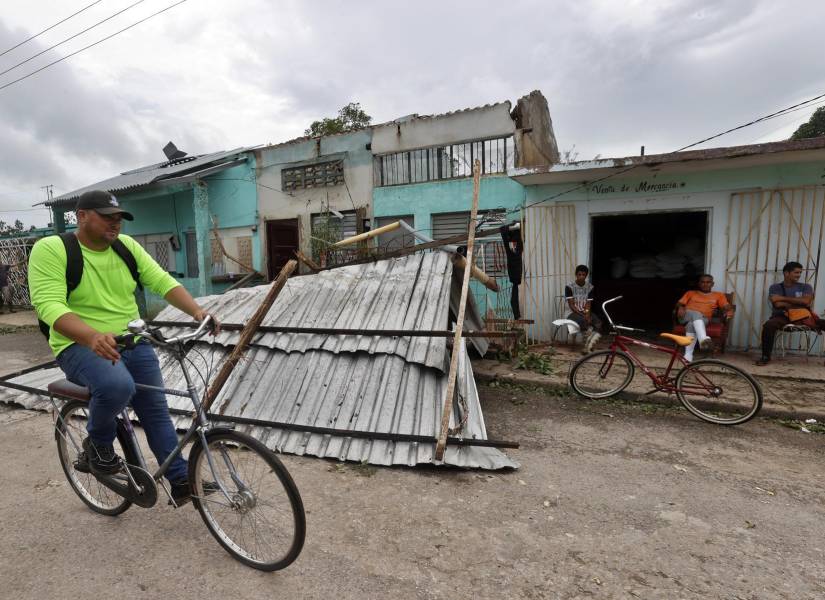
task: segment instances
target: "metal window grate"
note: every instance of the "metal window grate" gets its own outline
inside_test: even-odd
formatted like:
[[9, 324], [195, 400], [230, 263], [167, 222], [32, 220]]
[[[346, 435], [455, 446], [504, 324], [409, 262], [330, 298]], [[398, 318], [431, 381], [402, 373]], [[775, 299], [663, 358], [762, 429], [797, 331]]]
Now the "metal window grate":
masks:
[[[238, 257], [239, 261], [245, 265], [252, 266], [253, 261], [252, 248], [252, 236], [245, 236], [243, 237], [238, 237], [237, 239]], [[242, 271], [247, 272], [247, 269], [241, 268]]]
[[308, 189], [340, 185], [344, 183], [344, 173], [343, 160], [336, 160], [297, 167], [281, 169], [282, 191], [290, 191], [300, 189]]
[[[501, 239], [478, 240], [474, 254], [474, 263], [487, 274], [494, 277], [506, 277], [506, 255]], [[433, 239], [442, 239], [466, 233], [468, 229], [470, 212], [459, 212], [457, 213], [442, 213], [432, 215]], [[492, 213], [499, 211], [479, 211], [479, 217]]]
[[149, 245], [149, 252], [158, 264], [165, 270], [170, 271], [170, 262], [169, 241], [160, 241], [158, 242], [151, 242]]
[[512, 135], [508, 137], [489, 139], [407, 151], [374, 157], [374, 185], [380, 187], [468, 177], [472, 176], [473, 163], [476, 158], [480, 161], [482, 174], [504, 173], [514, 165], [514, 148]]

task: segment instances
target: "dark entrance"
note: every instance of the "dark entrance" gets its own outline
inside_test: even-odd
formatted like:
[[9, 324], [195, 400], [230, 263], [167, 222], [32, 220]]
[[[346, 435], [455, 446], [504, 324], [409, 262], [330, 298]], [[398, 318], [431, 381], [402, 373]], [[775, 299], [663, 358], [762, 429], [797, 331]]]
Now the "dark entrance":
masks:
[[288, 261], [295, 258], [294, 251], [299, 249], [298, 219], [284, 219], [282, 220], [266, 220], [266, 231], [268, 275], [270, 280], [274, 279]]
[[695, 289], [698, 276], [704, 272], [708, 225], [708, 213], [704, 211], [694, 211], [594, 216], [591, 221], [592, 247], [591, 279], [595, 287], [595, 303], [601, 313], [601, 303], [610, 298], [621, 295], [624, 299], [610, 305], [609, 310], [615, 321], [625, 325], [648, 329], [653, 333], [670, 330], [672, 326], [672, 313], [675, 303], [686, 290]]

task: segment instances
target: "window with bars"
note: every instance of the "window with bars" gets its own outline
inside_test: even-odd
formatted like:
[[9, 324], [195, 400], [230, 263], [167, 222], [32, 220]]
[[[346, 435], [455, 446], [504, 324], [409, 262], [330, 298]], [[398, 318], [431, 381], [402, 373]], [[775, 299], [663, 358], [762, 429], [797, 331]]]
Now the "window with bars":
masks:
[[315, 213], [311, 215], [311, 225], [313, 236], [317, 233], [321, 233], [322, 228], [330, 231], [323, 233], [325, 239], [328, 237], [335, 237], [337, 241], [356, 235], [357, 231], [357, 219], [355, 211], [349, 211], [338, 211], [345, 216], [342, 220], [332, 213]]
[[164, 270], [171, 271], [175, 271], [175, 259], [170, 240], [172, 233], [164, 233], [162, 234], [134, 235], [133, 239], [141, 245]]
[[291, 191], [301, 189], [308, 189], [340, 185], [344, 183], [344, 173], [343, 160], [336, 160], [295, 167], [281, 169], [282, 191]]
[[[501, 239], [489, 238], [483, 240], [478, 240], [474, 245], [474, 263], [487, 274], [493, 277], [504, 277], [507, 273], [506, 255]], [[468, 233], [470, 212], [458, 212], [456, 213], [448, 213], [432, 214], [433, 239], [442, 239]], [[479, 218], [483, 215], [489, 216], [501, 211], [478, 211]]]
[[514, 147], [512, 135], [508, 137], [489, 139], [407, 151], [374, 157], [374, 185], [380, 187], [468, 177], [472, 176], [474, 159], [480, 160], [482, 174], [504, 173], [514, 165]]

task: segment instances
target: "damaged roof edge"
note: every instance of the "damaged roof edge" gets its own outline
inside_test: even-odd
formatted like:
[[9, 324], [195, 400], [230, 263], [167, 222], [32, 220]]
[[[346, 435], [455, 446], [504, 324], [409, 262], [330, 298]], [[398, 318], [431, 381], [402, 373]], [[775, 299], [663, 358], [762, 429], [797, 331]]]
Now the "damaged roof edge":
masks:
[[726, 159], [825, 149], [825, 136], [800, 140], [789, 140], [767, 143], [715, 148], [658, 154], [630, 156], [561, 163], [543, 166], [515, 168], [508, 171], [509, 176], [515, 178], [539, 175], [568, 175], [585, 171], [604, 169], [615, 169], [639, 166], [655, 166], [668, 163], [679, 163], [720, 159]]

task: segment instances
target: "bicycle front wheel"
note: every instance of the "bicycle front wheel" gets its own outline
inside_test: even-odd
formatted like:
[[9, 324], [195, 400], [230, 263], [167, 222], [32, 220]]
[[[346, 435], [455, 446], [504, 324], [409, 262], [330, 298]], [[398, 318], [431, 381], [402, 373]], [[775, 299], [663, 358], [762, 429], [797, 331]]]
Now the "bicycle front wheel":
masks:
[[610, 397], [622, 391], [630, 384], [635, 372], [635, 368], [632, 361], [625, 353], [608, 350], [604, 350], [589, 354], [576, 362], [570, 371], [569, 382], [575, 392], [585, 397], [593, 399]]
[[[297, 558], [303, 547], [306, 529], [304, 508], [299, 492], [287, 470], [275, 454], [262, 443], [248, 435], [228, 430], [215, 430], [206, 434], [207, 449], [199, 441], [192, 449], [189, 459], [189, 476], [193, 502], [213, 536], [234, 558], [251, 567], [265, 571], [284, 569]], [[216, 488], [216, 484], [222, 485], [228, 494]]]
[[701, 419], [714, 424], [731, 425], [744, 423], [754, 417], [761, 408], [763, 401], [763, 393], [760, 385], [752, 376], [738, 367], [722, 361], [711, 359], [706, 359], [694, 362], [685, 367], [676, 378], [676, 393], [681, 403], [693, 414]]
[[[88, 420], [88, 403], [79, 401], [70, 401], [61, 409], [59, 417], [55, 425], [55, 434], [61, 466], [72, 488], [86, 505], [95, 512], [111, 516], [117, 515], [128, 509], [132, 503], [100, 483], [93, 474], [76, 469], [79, 454], [82, 450], [82, 441], [87, 437], [86, 424]], [[121, 442], [122, 435], [119, 431], [114, 444], [115, 450], [120, 456], [125, 456]]]

